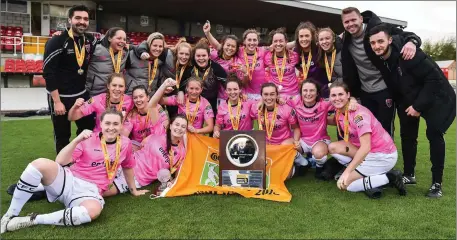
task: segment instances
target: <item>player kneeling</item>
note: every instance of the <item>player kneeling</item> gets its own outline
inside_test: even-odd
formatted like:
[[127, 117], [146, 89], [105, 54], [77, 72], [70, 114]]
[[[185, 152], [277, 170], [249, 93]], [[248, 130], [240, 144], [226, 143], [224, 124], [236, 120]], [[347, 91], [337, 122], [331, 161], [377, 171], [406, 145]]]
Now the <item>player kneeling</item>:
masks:
[[[29, 164], [20, 177], [9, 208], [1, 220], [1, 233], [12, 231], [39, 224], [74, 226], [90, 222], [99, 216], [104, 206], [104, 200], [101, 194], [109, 188], [119, 166], [122, 166], [132, 195], [137, 196], [147, 192], [136, 190], [133, 175], [133, 168], [135, 164], [132, 154], [132, 145], [128, 138], [119, 136], [122, 125], [122, 113], [112, 110], [108, 110], [101, 115], [101, 133], [93, 133], [89, 130], [85, 130], [64, 148], [57, 156], [55, 162], [51, 160], [42, 158], [35, 160]], [[66, 208], [57, 212], [23, 217], [18, 217], [21, 210], [40, 184], [44, 185], [49, 202], [59, 201], [64, 204]], [[67, 167], [61, 167], [72, 162], [73, 166]], [[113, 160], [110, 156], [114, 156]]]
[[341, 164], [347, 166], [337, 183], [338, 188], [353, 192], [365, 191], [369, 197], [375, 198], [379, 198], [382, 192], [380, 187], [389, 183], [397, 188], [401, 196], [406, 194], [406, 190], [402, 180], [402, 175], [400, 171], [391, 169], [395, 166], [398, 157], [397, 150], [390, 135], [386, 132], [378, 121], [368, 109], [360, 105], [357, 110], [353, 112], [348, 111], [348, 106], [350, 94], [346, 84], [338, 82], [334, 82], [330, 87], [330, 98], [331, 102], [336, 109], [335, 119], [339, 134], [344, 137], [344, 141], [333, 142], [329, 146], [329, 151]]

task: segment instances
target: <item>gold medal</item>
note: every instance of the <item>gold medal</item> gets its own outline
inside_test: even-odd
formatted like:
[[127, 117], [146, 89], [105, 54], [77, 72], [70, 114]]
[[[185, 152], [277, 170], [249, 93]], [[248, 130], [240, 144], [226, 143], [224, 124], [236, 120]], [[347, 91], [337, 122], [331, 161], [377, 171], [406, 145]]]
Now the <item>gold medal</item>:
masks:
[[176, 76], [177, 88], [179, 91], [180, 82], [182, 78], [186, 66], [185, 65], [181, 67], [179, 71], [178, 70], [179, 64], [177, 60], [175, 69], [176, 71]]
[[171, 147], [169, 153], [169, 165], [170, 173], [173, 174], [174, 174], [180, 165], [183, 160], [183, 158], [178, 159], [176, 163], [172, 163], [174, 162], [174, 152], [173, 147]]
[[261, 115], [261, 111], [259, 109], [258, 114], [259, 130], [263, 130], [262, 119], [265, 124], [265, 126], [267, 134], [267, 138], [270, 140], [273, 132], [276, 119], [277, 113], [278, 108], [276, 103], [275, 102], [273, 113], [271, 120], [268, 119], [268, 112], [266, 106], [265, 109], [263, 118]]
[[311, 62], [312, 58], [312, 52], [310, 51], [308, 55], [307, 61], [305, 65], [304, 53], [302, 52], [301, 56], [302, 62], [303, 79], [301, 80], [306, 80], [307, 78], [310, 67]]
[[336, 120], [338, 121], [336, 125], [337, 125], [337, 128], [339, 136], [344, 139], [345, 142], [348, 142], [349, 140], [349, 117], [348, 106], [346, 106], [345, 109], [344, 117], [343, 121], [344, 127], [344, 137], [341, 133], [340, 127], [339, 124], [339, 117], [341, 113], [341, 111], [340, 110], [336, 110]]
[[200, 98], [198, 98], [193, 112], [192, 114], [189, 108], [190, 108], [190, 103], [189, 98], [187, 98], [186, 105], [186, 116], [188, 120], [190, 125], [194, 125], [193, 124], [196, 118], [198, 111], [200, 103]]
[[238, 99], [236, 115], [234, 117], [232, 114], [232, 106], [228, 106], [228, 109], [231, 123], [232, 123], [233, 130], [237, 130], [239, 129], [240, 121], [241, 113], [240, 115], [242, 102], [241, 99]]
[[[209, 73], [210, 67], [208, 67], [208, 68], [205, 72], [202, 79], [204, 81], [207, 76]], [[197, 68], [195, 67], [194, 66], [194, 70], [196, 77], [199, 77], [199, 72]]]
[[122, 50], [117, 52], [117, 62], [114, 57], [114, 52], [112, 48], [110, 46], [109, 51], [114, 68], [114, 72], [117, 73], [121, 72], [120, 71], [121, 64], [123, 52]]
[[287, 62], [287, 56], [285, 52], [282, 62], [282, 64], [281, 69], [279, 69], [277, 57], [275, 52], [274, 58], [274, 61], [276, 72], [278, 76], [279, 81], [280, 85], [282, 82], [285, 70], [286, 60]]
[[[77, 45], [76, 41], [74, 39], [73, 32], [71, 28], [68, 30], [68, 34], [71, 39], [72, 37], [74, 44], [74, 49], [77, 62], [78, 66], [79, 66], [79, 70], [77, 70], [78, 74], [81, 75], [85, 72], [84, 71], [82, 68], [84, 62], [85, 56], [85, 49], [84, 45], [81, 47], [80, 45], [78, 49], [79, 41]], [[86, 44], [85, 43], [85, 37], [83, 33], [83, 44]]]
[[253, 73], [256, 65], [257, 59], [257, 50], [255, 50], [252, 62], [252, 64], [251, 68], [248, 59], [248, 57], [246, 51], [244, 51], [244, 55], [245, 63], [248, 74], [249, 80], [252, 80]]
[[149, 78], [148, 82], [148, 86], [152, 86], [151, 85], [155, 78], [157, 72], [158, 64], [158, 60], [157, 58], [155, 59], [153, 65], [154, 63], [153, 69], [151, 74], [151, 63], [149, 63], [148, 68], [148, 74]]
[[112, 162], [107, 149], [106, 142], [103, 135], [101, 138], [101, 143], [102, 149], [104, 156], [105, 167], [107, 172], [108, 180], [111, 182], [115, 176], [120, 157], [121, 145], [121, 141], [120, 136], [117, 136], [116, 143], [116, 150], [114, 162]]
[[325, 53], [325, 63], [326, 71], [329, 82], [331, 82], [334, 66], [336, 55], [336, 50], [335, 48], [332, 52], [331, 60], [331, 64], [329, 66], [328, 60], [327, 53]]

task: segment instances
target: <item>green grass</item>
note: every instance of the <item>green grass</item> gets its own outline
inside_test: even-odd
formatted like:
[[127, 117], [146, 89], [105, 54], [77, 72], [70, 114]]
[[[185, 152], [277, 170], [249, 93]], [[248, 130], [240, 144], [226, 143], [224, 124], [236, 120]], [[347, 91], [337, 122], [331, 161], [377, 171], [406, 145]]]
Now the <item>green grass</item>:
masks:
[[[151, 200], [146, 196], [135, 198], [129, 195], [122, 195], [106, 199], [105, 209], [97, 220], [87, 225], [72, 228], [68, 227], [40, 226], [4, 234], [3, 238], [13, 239], [26, 238], [44, 238], [71, 239], [92, 238], [96, 239], [109, 238], [123, 239], [132, 238], [142, 239], [159, 238], [219, 238], [230, 239], [253, 238], [257, 239], [300, 238], [349, 238], [448, 239], [456, 237], [456, 197], [455, 160], [456, 132], [454, 123], [445, 136], [447, 147], [444, 177], [444, 197], [440, 199], [428, 199], [424, 196], [431, 182], [428, 140], [425, 136], [425, 124], [422, 120], [417, 158], [417, 186], [408, 186], [408, 195], [401, 198], [393, 188], [385, 189], [383, 198], [376, 200], [369, 199], [362, 193], [339, 192], [334, 182], [323, 182], [315, 180], [311, 171], [307, 176], [293, 178], [285, 183], [293, 196], [291, 203], [283, 203], [254, 199], [246, 199], [237, 195], [227, 196], [204, 195]], [[1, 122], [1, 146], [2, 160], [1, 183], [1, 212], [5, 213], [12, 198], [5, 191], [8, 185], [16, 182], [23, 170], [30, 161], [38, 157], [55, 158], [51, 120], [16, 121]], [[32, 212], [47, 213], [61, 209], [62, 205], [58, 203], [50, 203], [44, 201], [26, 203], [21, 214], [25, 215]], [[400, 146], [399, 126], [397, 121], [395, 141]], [[401, 152], [396, 168], [402, 169]], [[329, 127], [329, 133], [334, 137], [336, 131], [334, 127]]]

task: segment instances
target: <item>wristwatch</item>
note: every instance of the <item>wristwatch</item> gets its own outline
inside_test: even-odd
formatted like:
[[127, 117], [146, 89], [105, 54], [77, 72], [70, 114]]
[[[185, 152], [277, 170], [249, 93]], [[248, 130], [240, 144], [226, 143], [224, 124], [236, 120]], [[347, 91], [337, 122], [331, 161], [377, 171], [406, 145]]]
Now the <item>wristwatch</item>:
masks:
[[413, 44], [417, 46], [418, 45], [418, 41], [416, 39], [412, 38], [409, 40], [409, 41], [413, 43]]

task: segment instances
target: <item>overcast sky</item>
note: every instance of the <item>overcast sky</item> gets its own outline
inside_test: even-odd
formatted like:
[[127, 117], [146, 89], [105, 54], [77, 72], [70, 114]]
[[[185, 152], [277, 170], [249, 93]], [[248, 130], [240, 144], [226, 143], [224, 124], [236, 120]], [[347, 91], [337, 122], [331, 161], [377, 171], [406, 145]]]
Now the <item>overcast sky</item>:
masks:
[[456, 1], [304, 1], [304, 2], [341, 9], [351, 6], [356, 7], [362, 12], [366, 10], [371, 10], [379, 16], [405, 21], [408, 23], [406, 30], [416, 33], [423, 40], [429, 39], [433, 41], [437, 41], [444, 37], [451, 36], [456, 36]]

